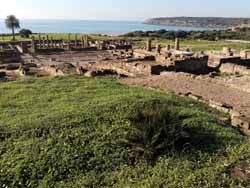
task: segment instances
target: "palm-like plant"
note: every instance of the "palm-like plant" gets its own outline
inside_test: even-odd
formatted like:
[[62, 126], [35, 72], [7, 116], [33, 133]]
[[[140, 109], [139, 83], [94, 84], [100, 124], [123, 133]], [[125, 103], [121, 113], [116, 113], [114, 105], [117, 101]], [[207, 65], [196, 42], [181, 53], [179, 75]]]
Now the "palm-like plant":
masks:
[[135, 158], [143, 159], [152, 164], [159, 155], [163, 154], [173, 148], [178, 141], [182, 138], [186, 137], [186, 136], [183, 130], [182, 124], [183, 120], [188, 117], [178, 115], [167, 107], [166, 105], [160, 106], [147, 108], [135, 114], [134, 118], [131, 119], [131, 126], [128, 131], [125, 139], [124, 143], [131, 148]]
[[13, 15], [9, 15], [5, 20], [6, 27], [12, 30], [13, 41], [14, 39], [15, 41], [15, 29], [21, 28], [20, 27], [20, 23], [18, 19]]

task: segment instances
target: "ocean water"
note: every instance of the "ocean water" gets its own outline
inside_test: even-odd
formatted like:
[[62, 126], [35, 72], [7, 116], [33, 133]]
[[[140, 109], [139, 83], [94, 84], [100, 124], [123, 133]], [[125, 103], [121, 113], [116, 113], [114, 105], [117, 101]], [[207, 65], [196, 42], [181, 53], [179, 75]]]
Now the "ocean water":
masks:
[[[142, 22], [136, 21], [99, 21], [67, 20], [20, 20], [21, 28], [25, 28], [30, 29], [35, 33], [71, 33], [94, 34], [99, 34], [118, 35], [123, 34], [134, 31], [151, 31], [163, 29], [168, 30], [184, 30], [188, 31], [193, 30], [205, 30], [210, 29], [205, 27], [189, 27], [171, 26], [149, 25]], [[10, 33], [10, 31], [5, 27], [4, 20], [0, 20], [0, 33]]]

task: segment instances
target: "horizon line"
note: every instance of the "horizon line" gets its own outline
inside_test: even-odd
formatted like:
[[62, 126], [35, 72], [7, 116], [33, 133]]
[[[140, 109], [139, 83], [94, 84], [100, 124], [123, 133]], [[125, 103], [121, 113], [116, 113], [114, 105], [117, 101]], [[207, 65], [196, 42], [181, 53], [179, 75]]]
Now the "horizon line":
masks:
[[[125, 22], [141, 22], [145, 21], [144, 19], [142, 20], [137, 19], [136, 21], [136, 19], [132, 20], [131, 18], [131, 20], [121, 19], [122, 20], [114, 19], [115, 20], [111, 19], [83, 19], [79, 18], [81, 19], [73, 18], [20, 18], [16, 17], [20, 20], [48, 20], [63, 21], [111, 21], [116, 22], [120, 21]], [[4, 20], [7, 18], [0, 18], [0, 20]]]
[[[16, 17], [20, 20], [47, 20], [64, 21], [111, 21], [118, 22], [116, 21], [129, 22], [141, 22], [145, 21], [149, 19], [164, 18], [237, 18], [250, 19], [250, 17], [242, 17], [234, 16], [236, 17], [228, 16], [159, 16], [157, 17], [152, 17], [141, 19], [101, 19], [91, 18], [87, 19], [81, 18], [20, 18]], [[0, 18], [0, 20], [4, 20], [7, 18]]]

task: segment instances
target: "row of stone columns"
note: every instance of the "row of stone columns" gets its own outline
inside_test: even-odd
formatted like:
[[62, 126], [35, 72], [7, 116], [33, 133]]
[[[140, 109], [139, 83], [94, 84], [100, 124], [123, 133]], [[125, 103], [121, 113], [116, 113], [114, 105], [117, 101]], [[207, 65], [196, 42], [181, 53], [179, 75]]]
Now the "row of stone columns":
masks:
[[49, 35], [46, 35], [46, 37], [41, 37], [41, 35], [38, 36], [38, 40], [35, 40], [35, 37], [32, 37], [31, 44], [31, 49], [33, 52], [37, 50], [35, 49], [45, 49], [58, 48], [62, 48], [62, 50], [65, 46], [66, 45], [68, 50], [71, 50], [72, 46], [75, 48], [87, 48], [89, 47], [88, 36], [86, 35], [81, 37], [80, 46], [79, 43], [77, 33], [75, 36], [74, 45], [72, 45], [71, 36], [71, 34], [68, 34], [68, 39], [67, 41], [61, 40], [54, 40], [53, 37], [50, 37], [49, 39]]
[[[151, 50], [152, 52], [152, 40], [150, 39], [147, 40], [146, 50], [150, 52]], [[176, 38], [175, 41], [175, 45], [174, 49], [176, 50], [180, 50], [180, 42], [179, 38]], [[156, 52], [159, 53], [160, 53], [161, 48], [160, 44], [157, 44], [156, 47]], [[167, 50], [170, 50], [171, 48], [171, 46], [169, 45], [167, 45]]]
[[[74, 48], [78, 48], [80, 46], [80, 48], [88, 48], [89, 46], [88, 36], [87, 35], [83, 36], [82, 35], [80, 40], [79, 39], [78, 41], [78, 36], [79, 35], [75, 34], [74, 45], [73, 44]], [[69, 49], [71, 49], [72, 45], [71, 42], [72, 44], [71, 38], [71, 34], [68, 34], [67, 47]], [[79, 41], [80, 41], [80, 45], [79, 45]]]

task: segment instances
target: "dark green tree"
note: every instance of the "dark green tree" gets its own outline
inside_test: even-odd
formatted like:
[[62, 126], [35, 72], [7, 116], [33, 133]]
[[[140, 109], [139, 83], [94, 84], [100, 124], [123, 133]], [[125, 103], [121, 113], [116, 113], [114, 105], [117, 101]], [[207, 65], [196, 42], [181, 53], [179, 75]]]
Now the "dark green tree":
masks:
[[32, 33], [32, 31], [28, 29], [21, 29], [19, 32], [20, 36], [23, 38], [29, 38], [29, 37]]

